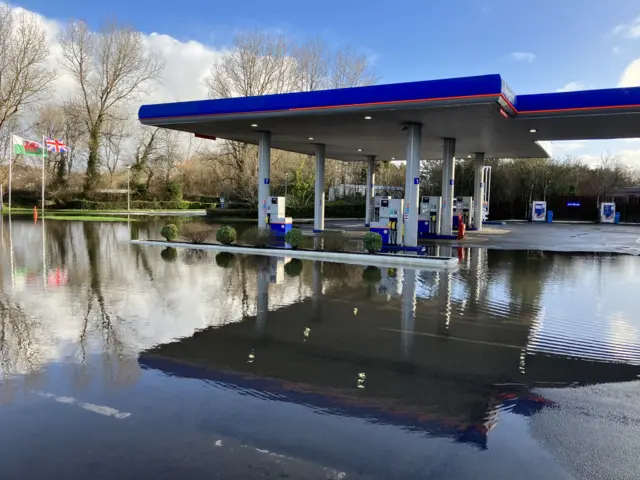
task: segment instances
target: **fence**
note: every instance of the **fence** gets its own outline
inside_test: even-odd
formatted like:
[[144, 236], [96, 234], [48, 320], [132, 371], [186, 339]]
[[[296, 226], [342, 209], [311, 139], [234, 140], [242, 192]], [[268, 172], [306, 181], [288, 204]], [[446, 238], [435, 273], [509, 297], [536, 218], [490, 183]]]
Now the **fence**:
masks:
[[[598, 196], [550, 196], [546, 198], [548, 210], [553, 211], [555, 220], [574, 221], [598, 221]], [[490, 207], [490, 220], [526, 219], [529, 208], [529, 203], [527, 199], [497, 202], [492, 200]], [[640, 196], [622, 196], [612, 199], [616, 204], [616, 211], [620, 213], [620, 222], [640, 223]], [[612, 201], [607, 197], [605, 201]]]

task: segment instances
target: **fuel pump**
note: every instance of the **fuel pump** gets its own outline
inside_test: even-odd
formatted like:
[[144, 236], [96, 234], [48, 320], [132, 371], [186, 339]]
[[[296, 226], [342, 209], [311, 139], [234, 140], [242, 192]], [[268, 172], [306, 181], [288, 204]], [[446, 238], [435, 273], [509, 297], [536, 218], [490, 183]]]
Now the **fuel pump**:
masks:
[[423, 238], [429, 235], [439, 235], [440, 233], [441, 212], [442, 198], [440, 197], [431, 197], [423, 196], [421, 199], [418, 220], [418, 237]]
[[292, 229], [292, 217], [285, 217], [285, 197], [269, 197], [268, 203], [267, 222], [272, 232], [278, 236], [284, 235]]
[[534, 222], [545, 222], [547, 214], [547, 208], [546, 201], [534, 201], [530, 203], [529, 214], [529, 221]]
[[370, 231], [381, 234], [383, 245], [401, 245], [404, 226], [402, 214], [404, 201], [401, 199], [393, 199], [389, 197], [374, 197], [374, 213], [373, 218], [370, 224]]
[[460, 209], [457, 211], [462, 213], [462, 218], [467, 228], [471, 227], [473, 223], [473, 215], [474, 217], [473, 208], [473, 196], [467, 196], [465, 197], [458, 197], [459, 201]]
[[616, 204], [612, 202], [601, 202], [599, 210], [599, 219], [600, 223], [615, 223]]

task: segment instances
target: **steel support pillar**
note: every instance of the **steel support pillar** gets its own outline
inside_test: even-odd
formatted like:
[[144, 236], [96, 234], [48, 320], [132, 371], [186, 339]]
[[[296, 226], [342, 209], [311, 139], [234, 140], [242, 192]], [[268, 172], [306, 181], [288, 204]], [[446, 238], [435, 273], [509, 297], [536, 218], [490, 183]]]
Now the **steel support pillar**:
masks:
[[374, 195], [375, 173], [375, 156], [368, 156], [367, 172], [366, 197], [366, 211], [365, 226], [370, 226], [370, 225], [374, 202]]
[[404, 200], [404, 247], [417, 247], [418, 233], [419, 186], [420, 181], [421, 143], [421, 124], [409, 124], [405, 127], [407, 132], [406, 155], [405, 197]]
[[443, 149], [443, 165], [442, 188], [442, 200], [441, 235], [452, 235], [453, 225], [453, 207], [455, 175], [455, 139], [445, 137]]
[[262, 131], [260, 135], [258, 150], [258, 199], [259, 203], [258, 214], [258, 226], [261, 228], [266, 228], [267, 224], [268, 202], [270, 194], [270, 160], [271, 138], [271, 132]]
[[316, 144], [316, 161], [315, 184], [315, 194], [314, 217], [314, 232], [320, 232], [324, 230], [325, 197], [325, 144]]
[[484, 173], [484, 159], [485, 155], [482, 151], [475, 154], [475, 167], [474, 190], [474, 221], [473, 223], [476, 230], [482, 230], [483, 216], [484, 183], [483, 179]]

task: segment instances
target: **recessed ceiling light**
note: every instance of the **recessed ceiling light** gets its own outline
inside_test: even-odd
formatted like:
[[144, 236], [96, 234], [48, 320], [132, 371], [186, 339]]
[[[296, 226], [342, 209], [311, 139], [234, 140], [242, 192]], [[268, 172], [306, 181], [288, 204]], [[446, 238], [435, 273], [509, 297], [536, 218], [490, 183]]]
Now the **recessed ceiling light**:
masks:
[[259, 126], [257, 125], [259, 124], [251, 124], [251, 127], [255, 127], [254, 128]]
[[370, 120], [373, 118], [370, 116], [365, 116], [364, 119], [366, 120]]
[[307, 139], [311, 140], [314, 140], [314, 137], [310, 137]]
[[361, 152], [362, 152], [362, 149], [360, 148], [356, 151]]
[[471, 158], [472, 156], [471, 155], [467, 155], [467, 158]]
[[537, 131], [537, 129], [533, 129], [533, 128], [529, 130], [529, 133], [536, 133]]
[[391, 157], [391, 160], [395, 160], [395, 157]]

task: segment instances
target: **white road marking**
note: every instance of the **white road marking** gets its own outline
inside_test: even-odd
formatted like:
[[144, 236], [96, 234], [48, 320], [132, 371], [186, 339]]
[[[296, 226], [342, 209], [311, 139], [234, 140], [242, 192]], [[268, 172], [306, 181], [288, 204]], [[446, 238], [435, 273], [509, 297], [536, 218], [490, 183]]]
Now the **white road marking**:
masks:
[[215, 443], [216, 448], [217, 447], [221, 447], [222, 446], [222, 442], [221, 440], [217, 440]]
[[415, 335], [438, 338], [449, 340], [483, 345], [500, 347], [516, 349], [522, 349], [522, 346], [500, 343], [481, 341], [448, 336], [438, 334], [434, 334], [423, 332], [417, 332], [408, 330], [404, 330], [391, 328], [380, 327], [379, 329], [383, 331], [388, 331], [392, 332], [405, 333]]
[[82, 402], [72, 397], [62, 396], [57, 396], [53, 394], [45, 392], [33, 392], [44, 398], [49, 398], [63, 404], [74, 405], [86, 410], [105, 416], [112, 417], [118, 419], [123, 419], [131, 416], [131, 413], [121, 412], [111, 407]]
[[637, 238], [636, 243], [640, 243], [640, 237], [638, 237], [638, 240]]

